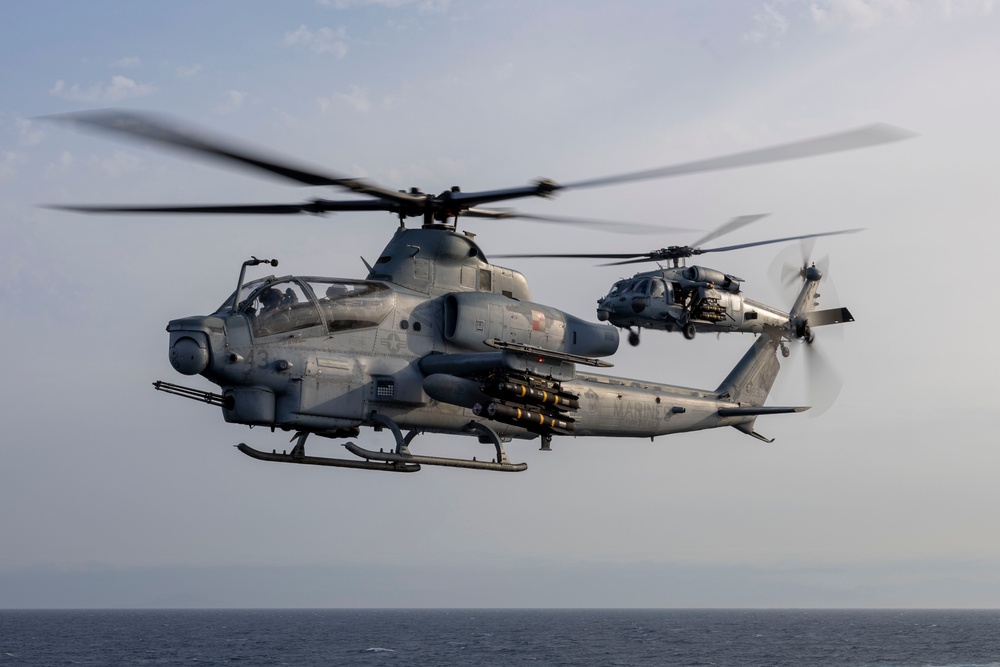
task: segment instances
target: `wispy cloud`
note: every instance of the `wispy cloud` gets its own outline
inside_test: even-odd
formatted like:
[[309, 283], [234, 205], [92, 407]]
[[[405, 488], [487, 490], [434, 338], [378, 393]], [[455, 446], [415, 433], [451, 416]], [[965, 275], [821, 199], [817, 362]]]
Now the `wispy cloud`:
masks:
[[48, 164], [44, 170], [44, 175], [47, 177], [65, 172], [71, 168], [77, 162], [75, 157], [70, 151], [62, 151], [56, 160]]
[[341, 93], [337, 93], [330, 97], [319, 98], [318, 102], [320, 106], [321, 111], [325, 113], [329, 111], [338, 103], [344, 103], [358, 113], [366, 113], [371, 110], [372, 106], [370, 89], [366, 87], [353, 84], [348, 92]]
[[175, 75], [179, 78], [184, 79], [193, 77], [199, 74], [203, 69], [203, 65], [199, 64], [194, 64], [194, 65], [182, 67], [177, 67], [175, 70]]
[[37, 124], [26, 118], [16, 118], [14, 121], [14, 126], [17, 132], [21, 145], [28, 146], [38, 145], [42, 140], [44, 136], [44, 132], [39, 128]]
[[330, 6], [341, 10], [369, 6], [380, 6], [390, 8], [395, 8], [412, 5], [416, 5], [419, 11], [434, 12], [442, 12], [448, 10], [452, 0], [317, 0], [317, 4], [323, 6]]
[[12, 151], [0, 151], [0, 179], [7, 179], [14, 178], [17, 173], [17, 165], [20, 161], [20, 156], [16, 153]]
[[764, 44], [777, 42], [784, 38], [788, 31], [790, 22], [787, 16], [779, 10], [774, 3], [764, 3], [753, 16], [755, 28], [749, 32], [744, 34], [744, 40], [754, 44]]
[[50, 91], [51, 95], [78, 102], [113, 102], [125, 99], [145, 96], [155, 91], [155, 87], [149, 84], [141, 84], [125, 76], [117, 75], [112, 77], [110, 84], [99, 83], [85, 89], [78, 84], [69, 86], [62, 80], [58, 80]]
[[991, 14], [995, 5], [995, 0], [939, 0], [942, 12], [946, 18], [957, 18], [969, 16], [974, 17], [979, 17]]
[[282, 43], [287, 46], [305, 49], [317, 54], [328, 54], [342, 59], [349, 51], [346, 29], [341, 27], [336, 30], [326, 27], [321, 28], [315, 31], [310, 30], [306, 25], [302, 25], [296, 30], [285, 33]]
[[141, 161], [135, 154], [122, 151], [115, 151], [110, 157], [100, 158], [95, 158], [95, 162], [99, 168], [112, 178], [135, 172], [141, 167]]
[[842, 29], [857, 31], [872, 29], [899, 19], [915, 17], [943, 18], [949, 20], [983, 17], [992, 13], [997, 0], [933, 0], [929, 1], [909, 0], [814, 0], [810, 6], [810, 14], [813, 21], [822, 27], [829, 29]]
[[233, 113], [240, 109], [248, 97], [248, 93], [244, 91], [232, 90], [228, 90], [223, 93], [224, 100], [223, 104], [215, 108], [216, 113], [223, 115]]
[[133, 68], [137, 68], [141, 66], [141, 59], [137, 56], [127, 56], [111, 63], [110, 64], [111, 67], [126, 69]]

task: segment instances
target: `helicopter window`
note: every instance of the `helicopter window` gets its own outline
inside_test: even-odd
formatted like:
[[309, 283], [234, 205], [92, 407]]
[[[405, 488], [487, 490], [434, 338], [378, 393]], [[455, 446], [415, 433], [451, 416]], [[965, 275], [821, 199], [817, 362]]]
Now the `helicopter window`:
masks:
[[[258, 279], [244, 284], [241, 288], [237, 304], [242, 304], [255, 290], [272, 277]], [[233, 310], [234, 295], [230, 294], [229, 298], [214, 312], [219, 313]]]
[[649, 279], [641, 279], [635, 283], [633, 287], [633, 291], [640, 294], [646, 294], [649, 288]]
[[310, 286], [318, 298], [321, 309], [331, 332], [376, 326], [391, 312], [394, 306], [394, 292], [386, 286], [378, 283], [310, 281]]
[[615, 283], [610, 292], [608, 296], [615, 296], [620, 294], [626, 291], [630, 281], [622, 280]]
[[659, 279], [653, 279], [651, 282], [649, 294], [652, 297], [662, 297], [665, 293], [665, 286], [663, 281]]
[[260, 337], [299, 330], [321, 325], [322, 319], [315, 304], [299, 283], [291, 280], [272, 284], [255, 294], [253, 299], [243, 307], [243, 312], [249, 317], [254, 335]]

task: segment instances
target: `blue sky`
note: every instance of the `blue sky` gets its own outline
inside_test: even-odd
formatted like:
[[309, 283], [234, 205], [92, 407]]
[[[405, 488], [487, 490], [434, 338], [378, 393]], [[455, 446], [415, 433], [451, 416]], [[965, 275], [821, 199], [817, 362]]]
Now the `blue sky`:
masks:
[[[56, 581], [52, 590], [0, 587], [0, 606], [282, 605], [351, 606], [1000, 606], [997, 468], [998, 358], [990, 340], [1000, 323], [992, 291], [998, 230], [1000, 24], [993, 1], [850, 0], [630, 3], [348, 1], [286, 2], [12, 3], [0, 24], [0, 313], [6, 350], [0, 469], [0, 579]], [[45, 122], [39, 116], [107, 106], [167, 112], [307, 163], [396, 187], [487, 189], [522, 185], [540, 176], [566, 182], [719, 155], [885, 121], [921, 135], [900, 144], [785, 164], [568, 193], [552, 200], [519, 203], [524, 211], [709, 229], [738, 214], [772, 214], [725, 239], [731, 242], [864, 226], [863, 234], [821, 240], [814, 256], [829, 255], [836, 296], [859, 320], [818, 344], [845, 383], [837, 403], [821, 415], [761, 418], [757, 430], [777, 440], [766, 446], [732, 430], [647, 440], [559, 439], [550, 454], [522, 442], [509, 451], [531, 469], [517, 476], [441, 470], [404, 477], [267, 465], [239, 456], [231, 444], [283, 447], [280, 435], [226, 424], [214, 409], [154, 393], [151, 381], [177, 379], [166, 357], [166, 321], [214, 309], [230, 293], [243, 259], [276, 255], [291, 274], [362, 277], [397, 224], [391, 217], [347, 215], [289, 220], [77, 216], [36, 207], [43, 203], [290, 202], [331, 193], [298, 188]], [[746, 336], [683, 338], [648, 331], [640, 348], [623, 347], [614, 359], [617, 374], [714, 388], [751, 342]], [[638, 251], [694, 240], [683, 235], [631, 236], [518, 221], [469, 223], [486, 253]], [[510, 264], [527, 275], [536, 300], [593, 320], [594, 302], [624, 270], [526, 261]], [[768, 274], [778, 248], [756, 248], [704, 262], [744, 278], [750, 297], [784, 306]], [[793, 354], [779, 378], [775, 401], [800, 404], [806, 396], [800, 355]], [[467, 441], [427, 436], [418, 440], [430, 453], [465, 455]], [[393, 594], [379, 581], [412, 577], [434, 583]], [[535, 582], [514, 594], [492, 571]], [[379, 447], [383, 434], [365, 433], [359, 444]], [[211, 587], [227, 569], [236, 583]], [[72, 592], [119, 590], [118, 598]], [[137, 572], [148, 585], [128, 586]]]

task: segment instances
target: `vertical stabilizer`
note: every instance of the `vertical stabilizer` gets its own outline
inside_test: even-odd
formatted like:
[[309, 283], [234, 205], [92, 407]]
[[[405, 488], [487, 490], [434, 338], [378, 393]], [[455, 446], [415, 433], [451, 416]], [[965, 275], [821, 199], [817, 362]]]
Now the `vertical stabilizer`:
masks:
[[765, 401], [774, 382], [780, 367], [776, 354], [780, 341], [764, 333], [753, 345], [717, 389], [720, 399], [727, 400], [746, 406], [762, 406]]

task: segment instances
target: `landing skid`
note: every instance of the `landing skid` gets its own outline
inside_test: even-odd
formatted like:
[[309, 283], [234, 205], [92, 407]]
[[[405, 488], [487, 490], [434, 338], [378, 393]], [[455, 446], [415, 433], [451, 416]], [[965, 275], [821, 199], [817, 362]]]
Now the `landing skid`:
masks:
[[292, 463], [360, 469], [377, 470], [393, 472], [416, 472], [420, 470], [420, 464], [406, 464], [374, 462], [365, 460], [344, 459], [301, 455], [295, 455], [295, 448], [291, 454], [286, 453], [264, 452], [250, 447], [241, 442], [236, 448], [241, 452], [253, 458], [264, 461]]
[[519, 472], [527, 469], [527, 463], [511, 464], [504, 450], [500, 437], [491, 427], [478, 422], [469, 422], [467, 431], [478, 434], [480, 442], [494, 445], [497, 455], [493, 461], [479, 461], [474, 458], [470, 460], [444, 457], [414, 455], [409, 452], [409, 443], [418, 435], [418, 431], [411, 431], [405, 436], [394, 421], [383, 415], [374, 412], [370, 418], [381, 426], [389, 429], [396, 441], [395, 451], [373, 451], [362, 448], [350, 441], [343, 446], [361, 460], [309, 456], [305, 455], [305, 442], [309, 434], [300, 431], [293, 439], [297, 442], [290, 453], [269, 453], [254, 449], [242, 443], [237, 446], [238, 450], [255, 459], [266, 461], [397, 472], [417, 472], [424, 465], [510, 472]]

